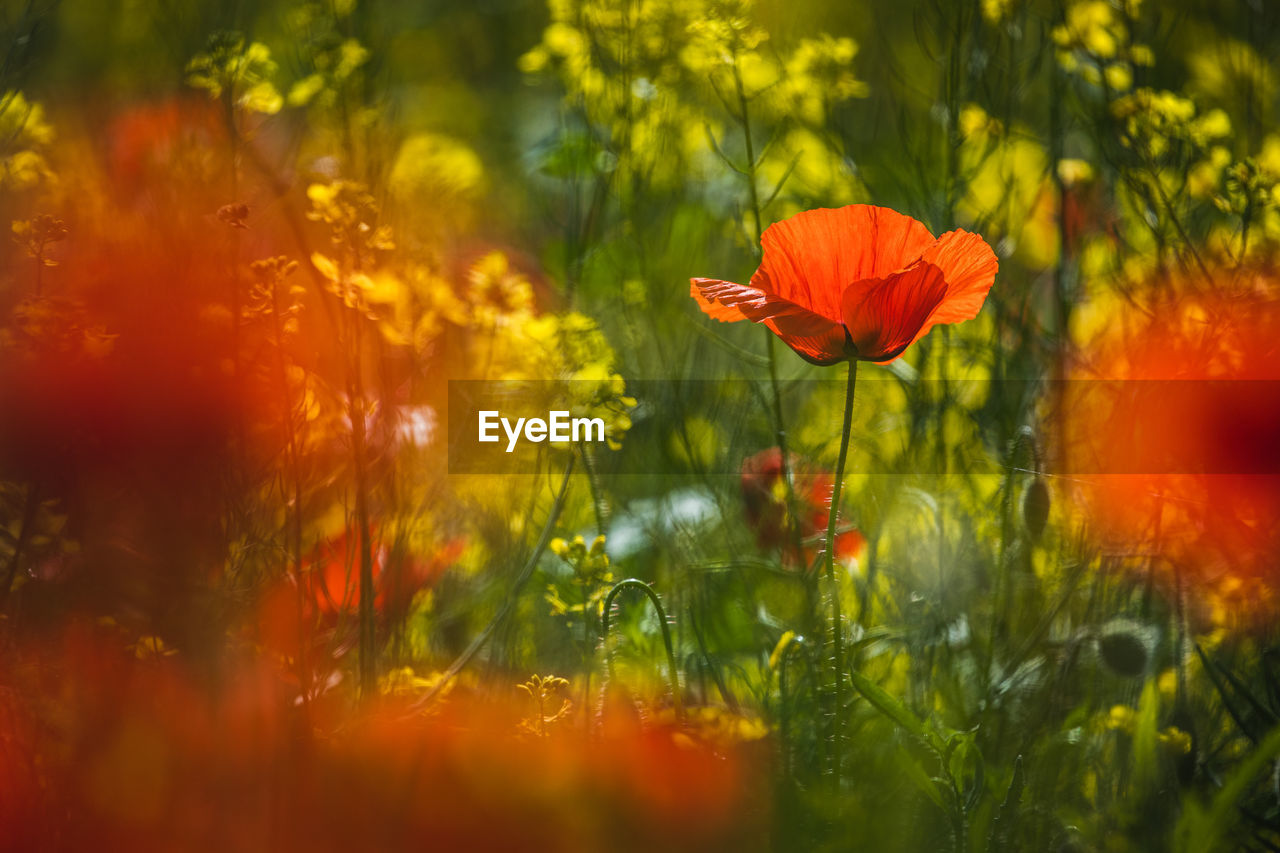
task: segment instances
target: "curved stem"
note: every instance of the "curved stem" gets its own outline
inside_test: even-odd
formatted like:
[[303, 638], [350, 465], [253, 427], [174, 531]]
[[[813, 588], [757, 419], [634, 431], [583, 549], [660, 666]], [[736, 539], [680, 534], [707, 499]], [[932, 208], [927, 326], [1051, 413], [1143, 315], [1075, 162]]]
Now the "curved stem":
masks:
[[[788, 676], [790, 659], [798, 652], [808, 652], [808, 641], [802, 636], [795, 636], [783, 651], [778, 665], [779, 687], [779, 733], [785, 778], [791, 778], [794, 770], [793, 750], [791, 740], [790, 716], [788, 706], [789, 681]], [[810, 676], [812, 679], [812, 669], [810, 665]], [[806, 663], [810, 662], [806, 656]]]
[[579, 442], [579, 452], [581, 456], [589, 488], [596, 524], [597, 535], [607, 535], [608, 531], [609, 508], [605, 502], [600, 486], [595, 464], [593, 451], [585, 440]]
[[[666, 613], [657, 594], [649, 584], [636, 578], [628, 578], [615, 584], [604, 600], [602, 635], [607, 644], [609, 634], [610, 616], [615, 598], [624, 589], [638, 589], [646, 595], [654, 607], [658, 616], [668, 661], [672, 695], [678, 719], [682, 721], [684, 716], [678, 672]], [[611, 650], [606, 652], [609, 670], [610, 682], [613, 678]]]
[[840, 773], [841, 712], [843, 704], [843, 670], [842, 619], [840, 601], [840, 587], [835, 571], [835, 535], [843, 480], [849, 445], [857, 371], [857, 360], [850, 360], [839, 454], [833, 483], [825, 543], [825, 563], [831, 603], [831, 629], [834, 681], [834, 704], [832, 717], [831, 752], [831, 766], [838, 786]]

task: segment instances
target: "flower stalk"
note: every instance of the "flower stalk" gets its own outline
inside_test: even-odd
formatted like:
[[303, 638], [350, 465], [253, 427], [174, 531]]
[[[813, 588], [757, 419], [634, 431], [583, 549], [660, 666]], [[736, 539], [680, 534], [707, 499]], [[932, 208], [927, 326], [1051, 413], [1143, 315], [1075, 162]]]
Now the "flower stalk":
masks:
[[840, 778], [841, 711], [843, 706], [844, 659], [842, 641], [842, 616], [840, 598], [840, 585], [835, 570], [835, 536], [843, 481], [851, 432], [852, 416], [856, 387], [857, 359], [850, 359], [849, 365], [839, 453], [833, 483], [825, 542], [825, 570], [829, 588], [833, 675], [833, 708], [830, 744], [832, 774], [838, 786]]

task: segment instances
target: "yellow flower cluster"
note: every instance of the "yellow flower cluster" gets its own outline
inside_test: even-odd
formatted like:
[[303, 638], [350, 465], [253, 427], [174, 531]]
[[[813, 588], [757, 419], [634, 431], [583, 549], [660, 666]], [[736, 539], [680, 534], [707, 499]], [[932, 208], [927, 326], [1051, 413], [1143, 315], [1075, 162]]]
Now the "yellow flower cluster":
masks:
[[1195, 47], [1186, 58], [1189, 77], [1187, 88], [1200, 102], [1230, 105], [1236, 115], [1249, 110], [1265, 110], [1267, 104], [1273, 103], [1280, 85], [1280, 78], [1268, 59], [1247, 43], [1228, 38], [1215, 38]]
[[572, 702], [567, 698], [562, 697], [558, 709], [548, 712], [554, 704], [555, 695], [569, 688], [569, 680], [554, 675], [540, 676], [535, 674], [527, 682], [515, 686], [531, 697], [535, 707], [535, 716], [521, 720], [520, 728], [526, 733], [541, 737], [547, 736], [551, 733], [549, 727], [569, 717], [572, 709]]
[[408, 137], [401, 145], [394, 160], [388, 180], [388, 189], [394, 198], [406, 204], [416, 205], [417, 209], [438, 208], [454, 219], [481, 195], [486, 185], [484, 166], [479, 156], [464, 143], [442, 134], [424, 133]]
[[205, 52], [196, 55], [188, 64], [186, 69], [188, 85], [207, 91], [212, 99], [228, 98], [235, 106], [248, 112], [274, 114], [280, 110], [285, 102], [270, 79], [275, 75], [277, 67], [267, 46], [258, 42], [246, 43], [243, 35], [233, 32], [220, 32], [211, 38]]
[[57, 266], [57, 261], [46, 256], [46, 250], [49, 244], [67, 239], [68, 229], [64, 221], [49, 214], [40, 214], [30, 220], [15, 220], [11, 226], [15, 242], [24, 247], [29, 257], [34, 259], [42, 266]]
[[10, 324], [0, 331], [0, 356], [15, 362], [19, 360], [37, 363], [54, 354], [90, 360], [104, 358], [112, 349], [117, 335], [107, 333], [106, 326], [92, 322], [84, 307], [79, 304], [33, 296], [23, 300], [14, 307]]
[[771, 121], [794, 120], [817, 128], [824, 124], [831, 105], [869, 94], [868, 85], [857, 78], [852, 68], [859, 46], [849, 37], [836, 38], [826, 34], [800, 40], [789, 54], [763, 49], [769, 36], [752, 21], [750, 0], [722, 0], [708, 4], [706, 17], [689, 25], [690, 40], [680, 51], [680, 61], [704, 91], [709, 84], [716, 101], [731, 102], [739, 96], [749, 102], [751, 111], [758, 117]]
[[[673, 736], [676, 743], [691, 749], [700, 743], [715, 749], [728, 749], [740, 744], [761, 740], [769, 734], [768, 726], [761, 718], [718, 706], [706, 705], [688, 709], [684, 716], [682, 729]], [[656, 720], [668, 726], [682, 721], [674, 708], [662, 708], [655, 715]]]
[[782, 108], [792, 116], [812, 125], [819, 126], [826, 122], [828, 109], [833, 104], [855, 98], [867, 97], [870, 87], [855, 75], [852, 65], [859, 46], [848, 37], [837, 38], [824, 34], [814, 39], [802, 39], [785, 63], [779, 98]]
[[688, 29], [689, 39], [680, 53], [681, 62], [693, 74], [702, 76], [722, 92], [729, 93], [737, 86], [732, 71], [737, 70], [748, 98], [753, 98], [777, 83], [780, 69], [772, 59], [759, 50], [768, 39], [768, 34], [753, 22], [749, 0], [713, 0], [707, 7], [705, 16], [691, 23]]
[[21, 91], [9, 90], [0, 96], [0, 145], [0, 189], [17, 190], [31, 189], [52, 179], [53, 173], [42, 153], [53, 140], [53, 128], [46, 122], [43, 107], [38, 103], [28, 101]]
[[1122, 142], [1150, 161], [1157, 161], [1168, 154], [1179, 153], [1198, 157], [1206, 152], [1219, 170], [1230, 161], [1229, 152], [1217, 144], [1231, 135], [1231, 123], [1225, 112], [1216, 108], [1198, 116], [1195, 103], [1172, 92], [1141, 88], [1114, 101], [1111, 106], [1112, 115], [1123, 122]]
[[287, 99], [289, 106], [303, 106], [312, 105], [327, 109], [334, 105], [342, 88], [369, 60], [369, 51], [355, 39], [339, 35], [338, 19], [347, 17], [353, 4], [333, 4], [332, 8], [321, 8], [321, 4], [311, 3], [300, 5], [289, 16], [289, 30], [309, 34], [305, 58], [312, 72], [299, 79], [290, 87]]
[[[769, 135], [755, 162], [732, 166], [756, 179], [758, 196], [771, 201], [787, 189], [775, 214], [785, 216], [820, 202], [831, 206], [865, 200], [864, 188], [833, 139], [826, 131], [832, 108], [848, 99], [867, 96], [869, 89], [852, 71], [858, 47], [852, 39], [827, 36], [801, 39], [789, 53], [776, 46], [766, 47], [767, 34], [752, 23], [750, 3], [731, 0], [709, 4], [706, 18], [691, 27], [692, 38], [679, 57], [692, 76], [692, 89], [706, 105], [708, 134], [715, 140], [715, 129], [724, 113], [739, 126], [726, 142], [736, 144], [736, 136], [754, 135], [757, 146], [767, 130]], [[724, 158], [723, 145], [716, 141], [716, 150]], [[744, 154], [755, 152], [744, 144]]]
[[977, 104], [965, 104], [959, 112], [958, 125], [961, 139], [959, 161], [965, 180], [965, 193], [958, 205], [960, 215], [967, 221], [986, 221], [989, 233], [1004, 238], [1019, 261], [1032, 268], [1045, 269], [1055, 263], [1059, 252], [1057, 227], [1052, 184], [1049, 178], [1048, 154], [1032, 133], [1021, 126], [1006, 128], [1003, 122], [991, 116]]
[[1009, 17], [1015, 6], [1017, 0], [981, 0], [981, 12], [984, 19], [990, 24], [999, 24]]
[[1223, 193], [1214, 197], [1214, 203], [1222, 210], [1233, 213], [1238, 216], [1252, 216], [1262, 210], [1280, 204], [1280, 172], [1275, 169], [1273, 164], [1264, 164], [1253, 158], [1246, 158], [1225, 170]]
[[589, 547], [580, 534], [570, 542], [558, 537], [549, 542], [549, 549], [574, 569], [575, 575], [582, 583], [594, 583], [608, 579], [610, 561], [605, 549], [606, 537], [602, 535], [596, 537]]
[[[832, 105], [867, 94], [867, 86], [852, 71], [858, 45], [851, 39], [826, 36], [801, 40], [789, 54], [765, 49], [769, 35], [754, 22], [750, 0], [643, 0], [623, 5], [607, 0], [550, 0], [551, 21], [539, 44], [521, 58], [519, 67], [528, 74], [554, 74], [566, 91], [566, 103], [580, 110], [591, 125], [602, 130], [606, 148], [622, 166], [644, 175], [656, 187], [685, 183], [710, 151], [709, 137], [719, 134], [725, 106], [736, 116], [746, 100], [755, 122], [767, 124], [788, 123], [820, 128]], [[812, 136], [794, 139], [795, 127], [774, 153], [784, 165], [803, 145], [807, 156], [817, 158], [822, 145]]]
[[333, 106], [339, 90], [369, 59], [369, 51], [356, 40], [347, 38], [332, 46], [316, 50], [312, 56], [313, 72], [295, 82], [290, 89], [287, 98], [288, 105], [295, 107], [313, 105], [325, 108]]
[[[379, 691], [385, 695], [404, 696], [419, 696], [437, 687], [443, 677], [443, 673], [432, 673], [430, 677], [419, 676], [412, 667], [405, 666], [391, 670], [379, 678]], [[443, 690], [446, 694], [452, 686], [451, 681]]]
[[344, 180], [335, 180], [326, 184], [313, 184], [306, 190], [310, 205], [306, 218], [329, 226], [331, 239], [338, 252], [335, 258], [316, 251], [311, 254], [311, 264], [326, 281], [327, 289], [341, 300], [346, 306], [370, 319], [389, 343], [403, 345], [415, 342], [436, 327], [436, 316], [423, 316], [415, 323], [416, 315], [409, 290], [399, 277], [377, 265], [378, 254], [395, 248], [390, 227], [377, 224], [379, 210], [371, 195], [361, 183]]
[[[1115, 705], [1105, 715], [1102, 720], [1102, 727], [1109, 731], [1114, 731], [1133, 736], [1138, 726], [1139, 710], [1126, 705]], [[1156, 732], [1156, 741], [1172, 755], [1183, 755], [1189, 753], [1192, 746], [1192, 740], [1188, 733], [1174, 726], [1168, 726]]]
[[549, 397], [539, 402], [548, 409], [568, 410], [572, 417], [601, 418], [605, 424], [605, 438], [610, 447], [617, 450], [631, 424], [630, 411], [637, 402], [626, 394], [625, 380], [615, 371], [615, 355], [607, 337], [592, 318], [574, 311], [560, 314], [536, 314], [533, 310], [531, 289], [526, 279], [507, 270], [504, 255], [482, 258], [470, 275], [468, 301], [478, 321], [472, 340], [472, 362], [479, 369], [479, 378], [537, 382]]
[[1131, 37], [1132, 23], [1139, 10], [1140, 0], [1129, 0], [1116, 4], [1102, 0], [1078, 0], [1068, 7], [1065, 22], [1053, 29], [1052, 37], [1057, 47], [1057, 56], [1060, 66], [1069, 73], [1077, 74], [1090, 83], [1104, 86], [1113, 93], [1129, 91], [1133, 84], [1134, 67], [1153, 65], [1154, 57], [1149, 47], [1133, 42]]
[[487, 254], [474, 263], [468, 273], [466, 283], [466, 293], [473, 320], [480, 329], [491, 328], [508, 323], [523, 323], [530, 319], [534, 306], [532, 286], [526, 276], [511, 267], [508, 257], [504, 253], [495, 251]]
[[613, 581], [609, 557], [605, 550], [605, 536], [599, 536], [588, 546], [582, 536], [576, 536], [570, 543], [561, 538], [553, 539], [549, 545], [550, 550], [573, 571], [572, 583], [581, 588], [576, 603], [567, 602], [554, 584], [548, 586], [546, 599], [555, 615], [581, 614], [589, 610], [598, 616]]
[[521, 58], [518, 66], [527, 74], [554, 74], [565, 91], [566, 103], [602, 132], [608, 148], [622, 166], [644, 176], [659, 186], [680, 184], [686, 177], [686, 163], [704, 149], [703, 116], [682, 95], [690, 83], [683, 68], [672, 60], [690, 40], [689, 27], [701, 18], [701, 3], [676, 0], [646, 0], [625, 4], [601, 0], [553, 0], [548, 4], [552, 19], [539, 44]]
[[296, 333], [298, 326], [297, 316], [301, 311], [301, 298], [306, 290], [298, 283], [286, 285], [286, 281], [298, 268], [298, 263], [284, 256], [275, 256], [254, 261], [249, 264], [253, 281], [245, 304], [242, 309], [245, 321], [261, 320], [279, 324], [278, 331], [282, 337]]
[[310, 203], [307, 218], [330, 226], [333, 242], [356, 253], [367, 251], [382, 251], [394, 248], [389, 227], [376, 225], [378, 210], [373, 198], [365, 186], [357, 182], [339, 179], [326, 184], [316, 183], [308, 187], [307, 196]]
[[[1205, 175], [1206, 183], [1211, 181], [1212, 201], [1218, 209], [1233, 216], [1240, 223], [1238, 228], [1234, 223], [1219, 229], [1212, 239], [1215, 245], [1226, 248], [1233, 257], [1245, 256], [1266, 265], [1280, 239], [1280, 135], [1272, 135], [1264, 139], [1260, 152], [1224, 168], [1226, 157], [1219, 157], [1214, 161], [1218, 168], [1215, 173]], [[1249, 235], [1251, 231], [1257, 234], [1252, 240]]]

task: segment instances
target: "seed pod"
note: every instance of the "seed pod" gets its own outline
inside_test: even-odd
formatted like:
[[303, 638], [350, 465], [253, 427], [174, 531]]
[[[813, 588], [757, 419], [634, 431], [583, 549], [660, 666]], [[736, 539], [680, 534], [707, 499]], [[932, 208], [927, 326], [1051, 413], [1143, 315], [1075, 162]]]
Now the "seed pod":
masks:
[[1039, 541], [1046, 525], [1050, 509], [1050, 495], [1047, 487], [1042, 479], [1038, 475], [1025, 490], [1023, 504], [1023, 514], [1024, 522], [1033, 541]]
[[1055, 853], [1091, 853], [1094, 849], [1087, 841], [1082, 833], [1075, 826], [1067, 826], [1059, 835], [1050, 849]]
[[1141, 626], [1125, 621], [1117, 621], [1103, 628], [1098, 638], [1098, 648], [1102, 661], [1113, 671], [1120, 676], [1133, 678], [1141, 675], [1146, 671], [1153, 639]]

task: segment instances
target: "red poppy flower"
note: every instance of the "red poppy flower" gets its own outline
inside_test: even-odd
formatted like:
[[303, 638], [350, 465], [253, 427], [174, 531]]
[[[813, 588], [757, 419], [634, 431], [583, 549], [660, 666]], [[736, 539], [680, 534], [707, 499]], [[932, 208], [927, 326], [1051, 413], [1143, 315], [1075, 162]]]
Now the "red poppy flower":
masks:
[[[788, 547], [788, 513], [781, 451], [775, 446], [745, 459], [742, 465], [740, 483], [749, 524], [754, 529], [759, 547], [765, 551], [781, 549], [785, 561], [794, 564], [795, 556]], [[826, 530], [834, 480], [829, 471], [807, 467], [796, 454], [789, 454], [788, 459], [792, 477], [800, 535], [806, 563], [812, 563], [816, 551], [813, 546], [820, 545]], [[835, 556], [840, 562], [847, 563], [859, 558], [864, 551], [866, 540], [856, 528], [838, 531], [835, 541]]]
[[[445, 570], [457, 561], [466, 547], [463, 539], [448, 540], [437, 553], [428, 558], [420, 558], [407, 555], [398, 571], [388, 572], [390, 549], [376, 529], [373, 533], [372, 571], [375, 588], [374, 606], [377, 611], [388, 614], [403, 614], [417, 591], [433, 584]], [[310, 568], [315, 601], [321, 613], [329, 615], [358, 611], [360, 601], [358, 539], [355, 529], [350, 529], [320, 544], [307, 561]]]
[[[255, 625], [264, 644], [287, 657], [297, 657], [304, 649], [299, 644], [307, 637], [318, 641], [316, 648], [321, 649], [311, 661], [311, 666], [319, 669], [332, 664], [346, 650], [333, 651], [327, 636], [313, 636], [316, 627], [325, 635], [346, 620], [347, 627], [352, 628], [361, 600], [359, 572], [359, 536], [354, 526], [320, 543], [303, 558], [304, 585], [300, 603], [295, 579], [291, 571], [280, 578], [268, 589], [261, 601]], [[400, 623], [406, 618], [416, 593], [432, 587], [448, 569], [458, 562], [468, 544], [464, 538], [454, 538], [443, 541], [431, 554], [405, 553], [395, 560], [379, 528], [372, 529], [372, 569], [374, 585], [374, 610], [379, 623]]]
[[768, 227], [762, 236], [763, 260], [747, 286], [700, 277], [691, 280], [691, 295], [708, 316], [728, 322], [746, 319], [766, 325], [805, 360], [826, 366], [849, 358], [887, 364], [935, 325], [961, 322], [977, 315], [993, 282], [998, 266], [994, 253], [980, 236], [957, 229], [935, 239], [922, 223], [888, 208], [855, 204], [842, 208], [809, 210]]

